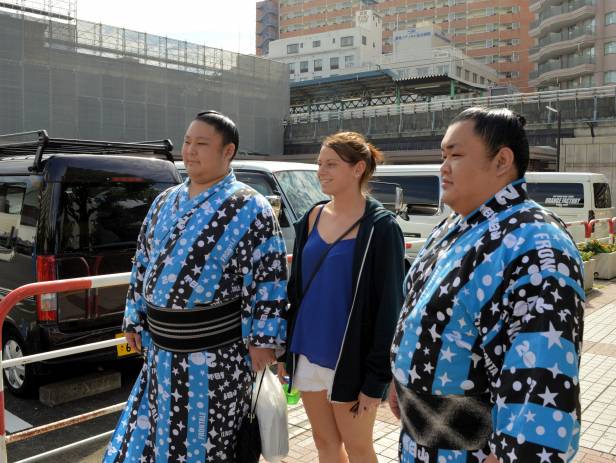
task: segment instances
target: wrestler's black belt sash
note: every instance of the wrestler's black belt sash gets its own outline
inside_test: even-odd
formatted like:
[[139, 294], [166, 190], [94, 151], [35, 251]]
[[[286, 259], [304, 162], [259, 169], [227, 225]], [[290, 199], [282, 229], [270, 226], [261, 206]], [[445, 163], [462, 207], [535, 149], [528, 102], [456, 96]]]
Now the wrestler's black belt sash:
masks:
[[477, 450], [485, 447], [492, 431], [492, 424], [491, 413], [492, 407], [489, 394], [472, 396], [456, 395], [443, 395], [421, 394], [402, 385], [395, 381], [403, 429], [416, 443], [425, 447], [456, 450]]
[[239, 341], [242, 337], [241, 326], [241, 300], [239, 298], [218, 304], [198, 305], [189, 309], [173, 309], [158, 307], [147, 302], [147, 317], [146, 326], [150, 333], [153, 343], [160, 348], [168, 351], [186, 353], [208, 350], [216, 348]]

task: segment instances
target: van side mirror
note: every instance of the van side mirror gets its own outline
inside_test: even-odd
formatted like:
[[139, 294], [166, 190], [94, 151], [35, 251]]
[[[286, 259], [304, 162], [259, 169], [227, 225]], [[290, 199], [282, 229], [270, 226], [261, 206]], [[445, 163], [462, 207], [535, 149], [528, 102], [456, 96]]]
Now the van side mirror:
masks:
[[402, 218], [403, 220], [408, 221], [409, 219], [409, 215], [407, 209], [407, 205], [404, 203], [403, 190], [400, 186], [396, 186], [395, 197], [395, 211], [396, 215]]
[[277, 220], [280, 220], [280, 217], [282, 209], [282, 205], [281, 196], [277, 195], [267, 195], [266, 198], [270, 204], [274, 212], [274, 214]]
[[0, 260], [10, 260], [14, 255], [14, 245], [16, 241], [17, 237], [17, 228], [13, 225], [7, 238], [5, 243], [0, 244], [0, 253], [4, 258], [0, 257]]

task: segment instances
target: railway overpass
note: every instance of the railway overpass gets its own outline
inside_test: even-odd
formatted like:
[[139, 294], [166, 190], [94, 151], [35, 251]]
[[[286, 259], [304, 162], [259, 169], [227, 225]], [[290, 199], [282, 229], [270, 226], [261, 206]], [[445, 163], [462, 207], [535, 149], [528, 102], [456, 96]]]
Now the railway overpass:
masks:
[[326, 135], [343, 130], [357, 131], [367, 135], [374, 144], [389, 154], [392, 161], [400, 163], [419, 162], [438, 162], [440, 155], [440, 142], [450, 120], [463, 109], [473, 106], [507, 107], [525, 116], [533, 158], [542, 162], [545, 168], [555, 167], [558, 132], [558, 115], [561, 119], [560, 140], [571, 139], [582, 134], [592, 136], [606, 128], [616, 127], [616, 86], [515, 94], [498, 96], [383, 105], [344, 110], [323, 111], [289, 115], [285, 123], [285, 155], [306, 155], [318, 152], [320, 142]]

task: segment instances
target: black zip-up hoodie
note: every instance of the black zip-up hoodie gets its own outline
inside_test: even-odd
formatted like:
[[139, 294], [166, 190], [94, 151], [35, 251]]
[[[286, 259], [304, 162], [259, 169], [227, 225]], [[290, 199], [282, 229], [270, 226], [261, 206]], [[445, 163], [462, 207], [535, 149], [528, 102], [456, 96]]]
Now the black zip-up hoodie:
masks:
[[[404, 256], [404, 242], [401, 230], [393, 214], [372, 198], [368, 198], [364, 215], [359, 227], [353, 259], [352, 285], [354, 296], [335, 372], [331, 395], [331, 401], [344, 402], [356, 401], [360, 391], [369, 397], [382, 398], [392, 378], [389, 360], [389, 352], [400, 310], [403, 302]], [[290, 352], [294, 328], [302, 297], [302, 252], [308, 237], [309, 211], [294, 225], [296, 233], [291, 270], [287, 288], [290, 305], [287, 315], [287, 351], [284, 357], [288, 374], [292, 380], [298, 356]]]

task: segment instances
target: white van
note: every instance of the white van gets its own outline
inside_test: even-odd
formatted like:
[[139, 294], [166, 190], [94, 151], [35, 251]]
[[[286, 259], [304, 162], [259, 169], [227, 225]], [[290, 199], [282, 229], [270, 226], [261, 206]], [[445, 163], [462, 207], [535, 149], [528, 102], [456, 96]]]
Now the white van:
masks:
[[[541, 205], [553, 211], [565, 222], [585, 221], [593, 219], [616, 217], [616, 208], [612, 207], [611, 191], [605, 175], [596, 173], [570, 172], [527, 172], [525, 176], [528, 183], [529, 197]], [[435, 226], [451, 213], [451, 209], [441, 201], [440, 177], [440, 164], [430, 165], [390, 165], [378, 166], [375, 176], [379, 180], [397, 183], [402, 187], [409, 220], [398, 219], [404, 233], [407, 238], [426, 238]], [[595, 226], [593, 237], [602, 238], [609, 236], [609, 228], [607, 223], [600, 223]], [[584, 228], [580, 226], [573, 226], [568, 229], [577, 243], [584, 240]]]
[[[565, 222], [586, 221], [594, 219], [609, 218], [616, 216], [616, 210], [612, 205], [611, 191], [605, 175], [596, 173], [570, 172], [530, 172], [526, 174], [529, 197], [541, 205], [555, 212]], [[597, 238], [603, 238], [609, 236], [609, 227], [606, 222], [596, 224], [592, 237]], [[576, 242], [585, 240], [584, 226], [571, 226], [569, 230]]]

